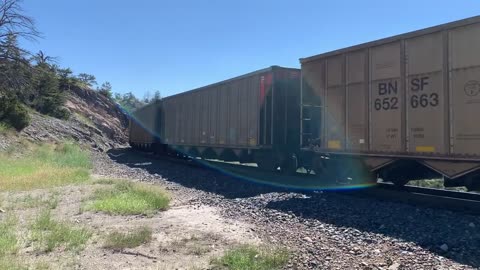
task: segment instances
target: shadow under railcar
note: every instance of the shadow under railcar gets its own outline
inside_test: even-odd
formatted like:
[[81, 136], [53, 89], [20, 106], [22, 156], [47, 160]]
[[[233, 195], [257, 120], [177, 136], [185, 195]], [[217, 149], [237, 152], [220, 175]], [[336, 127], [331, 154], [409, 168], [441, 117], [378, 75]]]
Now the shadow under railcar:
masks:
[[[177, 183], [183, 186], [217, 194], [229, 199], [252, 197], [273, 192], [286, 192], [297, 191], [306, 195], [302, 198], [293, 198], [267, 203], [266, 208], [292, 214], [305, 219], [315, 220], [342, 228], [351, 228], [366, 232], [379, 234], [409, 242], [453, 260], [474, 267], [480, 267], [480, 233], [477, 229], [464, 225], [472, 223], [478, 225], [480, 221], [480, 217], [427, 208], [419, 208], [412, 205], [353, 197], [331, 192], [324, 192], [318, 193], [305, 190], [274, 186], [245, 180], [245, 177], [234, 176], [224, 170], [214, 169], [205, 169], [193, 166], [186, 169], [186, 165], [160, 159], [154, 159], [150, 155], [133, 151], [128, 149], [112, 149], [108, 153], [112, 160], [133, 168], [141, 168], [152, 174], [157, 174], [169, 181]], [[450, 247], [448, 252], [441, 251], [440, 245], [446, 244]]]

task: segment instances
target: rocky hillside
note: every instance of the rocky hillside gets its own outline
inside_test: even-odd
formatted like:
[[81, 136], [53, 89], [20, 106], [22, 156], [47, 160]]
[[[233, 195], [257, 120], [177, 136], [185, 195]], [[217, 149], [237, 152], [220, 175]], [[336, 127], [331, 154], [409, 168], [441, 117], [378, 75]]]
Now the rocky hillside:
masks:
[[33, 141], [52, 141], [73, 140], [89, 146], [98, 151], [105, 151], [112, 148], [126, 146], [128, 142], [128, 116], [116, 103], [95, 91], [78, 87], [74, 87], [69, 92], [65, 107], [71, 112], [71, 116], [69, 120], [62, 120], [40, 114], [32, 111], [31, 116], [32, 120], [30, 125], [20, 132], [19, 136], [13, 136], [5, 134], [0, 134], [0, 148], [7, 148], [9, 144], [24, 138]]

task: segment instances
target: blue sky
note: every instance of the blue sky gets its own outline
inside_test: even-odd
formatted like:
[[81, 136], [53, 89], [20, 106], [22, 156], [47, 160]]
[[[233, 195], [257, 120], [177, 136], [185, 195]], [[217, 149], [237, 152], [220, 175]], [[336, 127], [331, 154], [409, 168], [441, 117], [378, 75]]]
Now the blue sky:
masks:
[[34, 51], [43, 50], [46, 54], [58, 57], [60, 66], [69, 67], [76, 73], [84, 72], [95, 75], [99, 83], [109, 80], [115, 92], [125, 93], [131, 91], [141, 98], [146, 91], [160, 90], [163, 97], [273, 65], [299, 67], [298, 59], [328, 51], [480, 14], [480, 0], [424, 0], [380, 1], [376, 0], [350, 1], [338, 0], [334, 1], [304, 0], [291, 1], [275, 0], [246, 0], [242, 1], [212, 0], [179, 0], [165, 1], [143, 0], [130, 1], [118, 0], [88, 0], [76, 1], [54, 0], [24, 0], [23, 6], [27, 14], [35, 18], [38, 27], [45, 37], [35, 43], [23, 43], [24, 48]]

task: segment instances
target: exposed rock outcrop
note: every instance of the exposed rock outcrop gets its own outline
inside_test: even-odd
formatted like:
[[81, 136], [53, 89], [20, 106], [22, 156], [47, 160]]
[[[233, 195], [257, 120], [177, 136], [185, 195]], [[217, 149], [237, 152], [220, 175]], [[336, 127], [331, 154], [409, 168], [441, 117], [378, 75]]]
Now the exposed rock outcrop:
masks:
[[73, 140], [89, 146], [98, 151], [105, 151], [112, 148], [126, 146], [128, 142], [128, 115], [115, 102], [93, 90], [76, 87], [69, 91], [65, 106], [71, 113], [71, 117], [67, 120], [63, 120], [40, 114], [36, 112], [31, 112], [31, 124], [19, 133], [20, 136], [8, 136], [8, 134], [0, 134], [0, 149], [6, 149], [10, 144], [14, 144], [22, 137], [32, 141], [43, 142], [55, 142], [67, 140]]
[[80, 115], [87, 124], [93, 124], [94, 127], [98, 129], [108, 138], [114, 142], [120, 144], [126, 144], [128, 141], [127, 130], [128, 132], [128, 115], [115, 102], [93, 90], [76, 87], [71, 89], [70, 94], [66, 103], [66, 107], [76, 116]]

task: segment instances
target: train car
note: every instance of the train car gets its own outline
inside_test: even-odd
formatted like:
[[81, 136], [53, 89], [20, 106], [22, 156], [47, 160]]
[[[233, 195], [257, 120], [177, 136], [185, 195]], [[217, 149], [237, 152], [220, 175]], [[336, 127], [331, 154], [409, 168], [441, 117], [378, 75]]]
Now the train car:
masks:
[[157, 130], [161, 129], [160, 114], [160, 108], [159, 103], [152, 103], [138, 109], [132, 113], [129, 123], [129, 143], [132, 148], [143, 150], [150, 150], [159, 142], [159, 138]]
[[480, 188], [480, 125], [476, 118], [480, 113], [480, 16], [466, 19], [338, 50], [300, 59], [302, 76], [301, 121], [301, 146], [304, 152], [303, 165], [317, 171], [332, 170], [345, 171], [345, 164], [358, 171], [371, 173], [385, 180], [404, 186], [409, 180], [444, 177], [446, 185], [464, 185], [472, 189]]
[[[178, 153], [188, 156], [246, 162], [256, 162], [260, 167], [270, 170], [296, 170], [297, 164], [293, 154], [299, 149], [298, 145], [300, 133], [299, 125], [300, 113], [300, 70], [274, 66], [227, 80], [203, 87], [164, 98], [156, 105], [145, 108], [134, 115], [138, 122], [146, 122], [139, 127], [145, 127], [153, 137], [145, 136], [150, 145], [147, 149], [152, 149], [156, 152]], [[133, 131], [138, 127], [132, 120]], [[131, 131], [131, 135], [137, 134]]]

